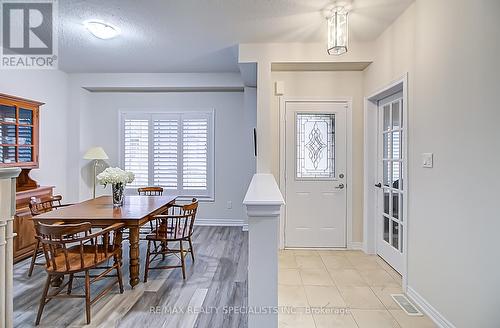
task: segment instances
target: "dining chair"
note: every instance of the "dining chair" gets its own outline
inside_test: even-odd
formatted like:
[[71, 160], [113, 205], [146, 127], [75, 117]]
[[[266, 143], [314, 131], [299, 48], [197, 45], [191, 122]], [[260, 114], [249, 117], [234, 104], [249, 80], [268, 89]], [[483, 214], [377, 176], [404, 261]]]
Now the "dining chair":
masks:
[[[144, 282], [147, 282], [149, 270], [156, 269], [165, 269], [182, 268], [183, 279], [186, 279], [185, 266], [185, 259], [186, 253], [190, 253], [193, 263], [195, 259], [192, 241], [193, 228], [198, 206], [197, 198], [193, 198], [191, 203], [182, 205], [180, 204], [173, 204], [169, 209], [167, 214], [157, 215], [152, 219], [156, 222], [156, 229], [145, 237], [148, 242], [145, 267]], [[167, 255], [176, 255], [179, 255], [180, 265], [159, 265], [151, 268], [151, 262], [161, 255], [163, 261]], [[171, 248], [169, 244], [179, 242], [179, 249]], [[189, 249], [184, 249], [184, 242], [189, 243]], [[152, 243], [154, 247], [151, 249]]]
[[160, 196], [163, 194], [163, 190], [165, 190], [161, 187], [149, 186], [151, 187], [144, 187], [138, 188], [138, 193], [139, 195], [150, 196]]
[[[61, 204], [62, 199], [62, 195], [57, 195], [47, 199], [42, 200], [33, 196], [30, 200], [29, 206], [32, 217], [51, 211], [55, 209], [63, 207], [73, 205], [71, 204]], [[30, 267], [28, 273], [28, 277], [32, 277], [33, 270], [35, 265], [45, 265], [45, 262], [36, 262], [37, 258], [42, 252], [40, 245], [40, 241], [37, 239], [36, 245], [31, 261]]]
[[[90, 306], [112, 289], [115, 284], [119, 284], [120, 293], [123, 293], [123, 286], [121, 268], [121, 230], [125, 224], [117, 223], [96, 232], [92, 233], [91, 224], [87, 223], [73, 224], [49, 225], [35, 222], [35, 229], [46, 259], [46, 271], [48, 275], [42, 294], [35, 325], [39, 325], [44, 307], [49, 301], [55, 298], [85, 298], [86, 316], [86, 322], [90, 325], [91, 317]], [[91, 300], [90, 289], [91, 284], [102, 279], [117, 277], [101, 291], [95, 298]], [[76, 278], [85, 278], [85, 294], [72, 294], [73, 280]], [[52, 278], [69, 275], [69, 281], [56, 288], [56, 290], [49, 294]], [[93, 276], [89, 270], [105, 270]], [[109, 259], [114, 259], [113, 265], [109, 266]], [[67, 286], [66, 294], [59, 295]], [[117, 275], [109, 275], [115, 269]], [[78, 273], [84, 273], [84, 276], [77, 276]]]
[[[164, 189], [161, 187], [153, 186], [150, 186], [146, 187], [141, 187], [137, 189], [139, 195], [144, 196], [162, 196], [163, 194]], [[139, 234], [140, 234], [140, 238], [141, 240], [145, 240], [145, 236], [153, 231], [154, 231], [155, 227], [153, 220], [152, 220], [150, 221], [149, 222], [149, 228], [145, 227], [140, 227]]]

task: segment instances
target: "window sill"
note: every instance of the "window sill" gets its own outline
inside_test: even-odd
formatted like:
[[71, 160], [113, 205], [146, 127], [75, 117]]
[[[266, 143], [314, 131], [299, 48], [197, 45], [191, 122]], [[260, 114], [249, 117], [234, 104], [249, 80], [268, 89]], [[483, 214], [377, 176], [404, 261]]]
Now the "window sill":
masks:
[[189, 201], [193, 198], [197, 198], [199, 203], [206, 203], [215, 202], [215, 198], [213, 197], [209, 197], [205, 196], [201, 197], [193, 196], [180, 196], [176, 198], [176, 200], [185, 201]]

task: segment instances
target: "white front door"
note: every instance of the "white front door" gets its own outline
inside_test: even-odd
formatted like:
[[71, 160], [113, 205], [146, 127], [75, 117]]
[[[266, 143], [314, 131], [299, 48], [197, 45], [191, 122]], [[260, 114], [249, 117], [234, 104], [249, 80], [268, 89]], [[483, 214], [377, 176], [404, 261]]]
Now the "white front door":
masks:
[[403, 146], [406, 142], [406, 123], [404, 119], [403, 102], [403, 94], [400, 92], [379, 101], [378, 107], [378, 181], [377, 185], [378, 189], [377, 238], [377, 253], [397, 271], [402, 274], [405, 251], [403, 236], [406, 227], [404, 205], [406, 201], [407, 182], [404, 178], [406, 167], [406, 155]]
[[351, 187], [346, 185], [346, 112], [348, 105], [344, 102], [286, 102], [285, 108], [286, 114], [285, 143], [286, 220], [285, 225], [285, 247], [308, 247], [315, 248], [346, 247], [346, 188]]

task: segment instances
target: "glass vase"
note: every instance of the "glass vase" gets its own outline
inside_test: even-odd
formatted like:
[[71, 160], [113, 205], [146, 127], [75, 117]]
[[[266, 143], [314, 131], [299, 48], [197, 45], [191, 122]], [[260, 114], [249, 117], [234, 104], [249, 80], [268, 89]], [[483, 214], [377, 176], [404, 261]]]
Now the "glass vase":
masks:
[[113, 207], [121, 207], [123, 206], [124, 198], [124, 184], [122, 183], [112, 184], [112, 191]]

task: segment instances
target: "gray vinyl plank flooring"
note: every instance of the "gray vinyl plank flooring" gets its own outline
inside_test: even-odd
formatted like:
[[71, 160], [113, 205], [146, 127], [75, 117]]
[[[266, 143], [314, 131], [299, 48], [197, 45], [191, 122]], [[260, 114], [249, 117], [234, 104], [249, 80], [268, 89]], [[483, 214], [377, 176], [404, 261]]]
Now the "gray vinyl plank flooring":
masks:
[[[247, 327], [247, 315], [228, 310], [246, 306], [248, 301], [247, 284], [248, 249], [248, 234], [239, 227], [210, 227], [196, 226], [193, 238], [195, 254], [195, 263], [188, 255], [187, 260], [186, 280], [182, 279], [181, 269], [165, 270], [151, 270], [147, 283], [142, 282], [144, 270], [144, 255], [146, 251], [146, 243], [142, 241], [140, 246], [141, 258], [141, 283], [132, 290], [128, 284], [128, 245], [124, 245], [123, 259], [125, 292], [119, 295], [118, 286], [92, 306], [92, 321], [90, 327], [163, 327], [172, 328]], [[14, 266], [14, 327], [33, 327], [46, 274], [42, 266], [36, 266], [31, 278], [26, 277], [30, 260], [26, 260]], [[54, 299], [45, 306], [40, 327], [85, 327], [85, 318], [84, 301], [79, 299]], [[77, 279], [74, 284], [74, 293], [83, 293], [83, 279]], [[92, 285], [93, 296], [97, 295], [99, 288], [110, 282], [105, 280]], [[161, 264], [177, 262], [176, 257], [169, 257]]]

